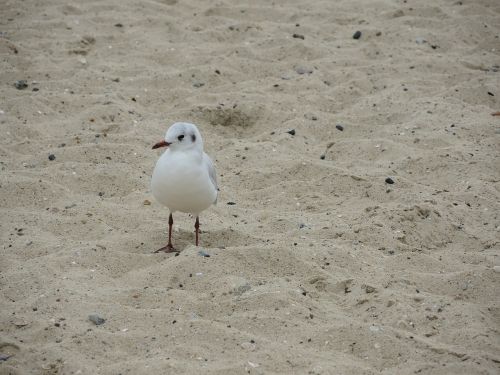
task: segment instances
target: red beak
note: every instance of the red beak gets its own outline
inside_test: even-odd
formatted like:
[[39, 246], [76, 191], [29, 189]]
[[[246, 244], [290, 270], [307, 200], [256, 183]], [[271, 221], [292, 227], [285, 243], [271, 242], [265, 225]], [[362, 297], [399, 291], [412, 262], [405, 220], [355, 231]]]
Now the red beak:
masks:
[[163, 141], [161, 141], [155, 144], [152, 148], [153, 149], [155, 149], [163, 147], [167, 147], [171, 144], [170, 143], [165, 141], [164, 139]]

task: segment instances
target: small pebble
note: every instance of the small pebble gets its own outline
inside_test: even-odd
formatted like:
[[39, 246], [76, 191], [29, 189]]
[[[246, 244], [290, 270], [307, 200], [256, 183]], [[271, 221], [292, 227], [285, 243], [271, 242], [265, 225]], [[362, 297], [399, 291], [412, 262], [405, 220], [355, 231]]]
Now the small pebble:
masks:
[[374, 293], [376, 290], [373, 286], [367, 285], [365, 287], [365, 292], [368, 293]]
[[336, 129], [340, 130], [338, 131], [343, 131], [344, 129], [344, 127], [342, 125], [338, 124], [336, 125]]
[[320, 156], [321, 161], [322, 160], [324, 160], [326, 156], [323, 154]]
[[306, 113], [304, 116], [305, 118], [309, 120], [316, 121], [318, 120], [318, 117], [315, 115], [311, 113]]
[[493, 96], [495, 95], [493, 93], [488, 91], [488, 93], [487, 91], [488, 95]]
[[119, 23], [117, 23], [113, 26], [121, 28], [122, 26], [123, 28], [123, 24]]
[[206, 84], [199, 82], [196, 83], [195, 84], [194, 82], [193, 87], [198, 88], [202, 87]]
[[305, 39], [304, 35], [299, 34], [295, 33], [293, 34], [293, 38], [301, 39], [303, 40]]
[[394, 184], [394, 180], [392, 178], [388, 177], [385, 179], [385, 183], [390, 184]]
[[290, 129], [292, 130], [287, 131], [287, 133], [293, 136], [297, 133], [296, 132], [295, 129]]
[[12, 323], [18, 328], [19, 328], [27, 326], [29, 323], [26, 321], [22, 319], [17, 319], [19, 320], [16, 320]]
[[100, 325], [104, 324], [106, 320], [98, 315], [96, 314], [92, 314], [90, 315], [89, 315], [88, 319], [96, 325]]
[[56, 156], [54, 154], [50, 154], [48, 157], [49, 160], [52, 161], [56, 159]]
[[361, 35], [362, 35], [361, 31], [356, 31], [353, 35], [353, 39], [360, 39]]
[[236, 205], [236, 203], [231, 201], [227, 202], [227, 205]]
[[312, 74], [313, 72], [313, 70], [312, 69], [300, 66], [296, 68], [295, 69], [296, 73], [301, 74], [299, 75], [306, 74]]
[[14, 85], [17, 88], [15, 89], [21, 90], [25, 89], [29, 86], [28, 85], [26, 80], [19, 80], [15, 82]]

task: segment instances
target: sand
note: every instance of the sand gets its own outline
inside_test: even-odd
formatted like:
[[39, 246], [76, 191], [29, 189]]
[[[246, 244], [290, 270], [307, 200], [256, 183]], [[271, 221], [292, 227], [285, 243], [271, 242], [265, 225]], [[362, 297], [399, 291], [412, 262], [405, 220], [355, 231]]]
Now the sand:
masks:
[[[500, 110], [500, 3], [496, 0], [207, 1], [195, 0], [24, 1], [3, 0], [0, 7], [1, 240], [0, 271], [0, 374], [497, 374], [500, 370], [499, 148], [500, 118], [491, 114]], [[194, 247], [193, 217], [175, 214], [174, 242], [181, 254], [152, 254], [166, 243], [168, 211], [154, 200], [149, 189], [151, 172], [161, 151], [151, 149], [174, 121], [196, 122], [204, 136], [205, 148], [215, 161], [221, 190], [218, 205], [201, 214], [201, 248]], [[106, 321], [97, 326], [88, 318], [96, 313]], [[17, 80], [26, 80], [27, 87], [14, 87]]]

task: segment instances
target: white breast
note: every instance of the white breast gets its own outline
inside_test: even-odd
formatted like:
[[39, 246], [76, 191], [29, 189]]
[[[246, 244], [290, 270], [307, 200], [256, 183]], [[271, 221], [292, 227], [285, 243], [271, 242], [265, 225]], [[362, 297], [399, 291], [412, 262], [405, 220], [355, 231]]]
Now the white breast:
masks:
[[171, 212], [179, 211], [196, 215], [207, 208], [216, 201], [217, 195], [217, 190], [210, 178], [208, 169], [206, 164], [203, 160], [203, 154], [180, 152], [174, 152], [167, 150], [160, 158], [156, 164], [152, 178], [151, 186], [154, 197], [161, 203], [169, 208]]

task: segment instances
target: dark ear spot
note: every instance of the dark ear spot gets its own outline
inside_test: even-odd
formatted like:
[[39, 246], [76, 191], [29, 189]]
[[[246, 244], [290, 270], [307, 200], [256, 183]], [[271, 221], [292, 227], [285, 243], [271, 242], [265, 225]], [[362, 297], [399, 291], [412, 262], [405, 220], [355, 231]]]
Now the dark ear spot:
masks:
[[194, 143], [196, 140], [196, 135], [194, 134], [192, 134], [191, 137], [192, 142]]

